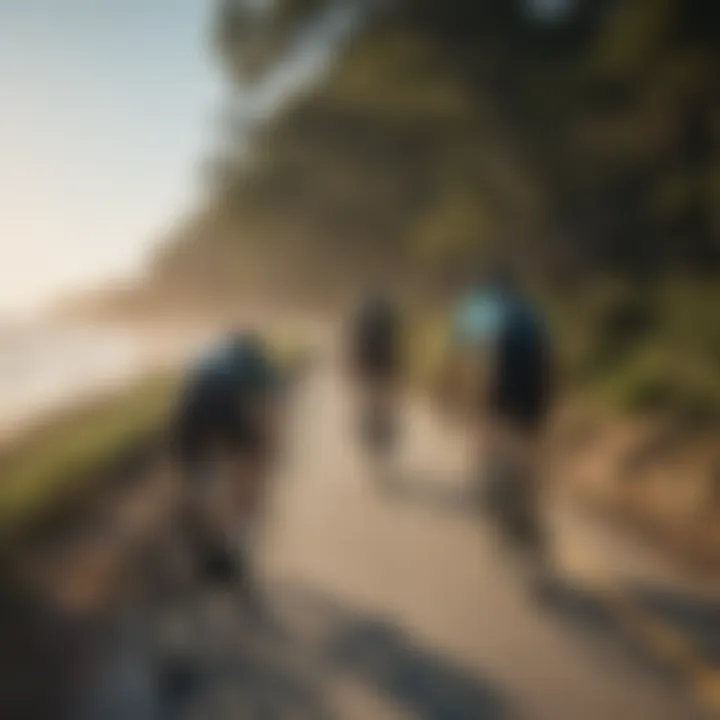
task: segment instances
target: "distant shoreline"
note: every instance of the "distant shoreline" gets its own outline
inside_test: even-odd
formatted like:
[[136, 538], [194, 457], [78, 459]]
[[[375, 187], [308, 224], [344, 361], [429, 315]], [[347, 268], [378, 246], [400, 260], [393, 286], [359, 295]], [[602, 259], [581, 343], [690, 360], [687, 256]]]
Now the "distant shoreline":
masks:
[[0, 335], [0, 444], [12, 444], [72, 406], [89, 402], [120, 391], [144, 376], [174, 369], [186, 359], [208, 334], [194, 329], [171, 327], [167, 330], [128, 323], [57, 322], [41, 320], [30, 323], [16, 323], [2, 327]]

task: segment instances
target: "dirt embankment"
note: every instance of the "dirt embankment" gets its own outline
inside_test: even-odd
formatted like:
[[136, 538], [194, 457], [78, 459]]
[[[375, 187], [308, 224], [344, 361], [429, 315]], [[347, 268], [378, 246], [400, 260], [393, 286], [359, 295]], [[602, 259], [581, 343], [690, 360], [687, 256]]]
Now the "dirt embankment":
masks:
[[551, 446], [553, 477], [558, 478], [563, 487], [589, 508], [622, 525], [675, 558], [681, 564], [700, 573], [720, 573], [720, 445], [717, 428], [655, 419], [642, 421], [600, 417], [575, 410], [561, 414], [554, 429]]

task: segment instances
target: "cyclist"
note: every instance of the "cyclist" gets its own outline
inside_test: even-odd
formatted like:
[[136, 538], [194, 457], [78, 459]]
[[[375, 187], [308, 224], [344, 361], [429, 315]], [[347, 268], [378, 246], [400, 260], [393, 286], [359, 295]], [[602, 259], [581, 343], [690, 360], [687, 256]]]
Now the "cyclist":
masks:
[[395, 412], [401, 369], [400, 343], [401, 323], [400, 313], [392, 299], [381, 290], [375, 290], [366, 296], [352, 319], [349, 338], [350, 372], [358, 393], [363, 437], [369, 447], [378, 450], [387, 450], [392, 443], [396, 432], [395, 421]]
[[250, 332], [239, 332], [215, 348], [192, 369], [181, 397], [174, 424], [176, 449], [183, 477], [182, 497], [184, 529], [193, 557], [194, 570], [209, 580], [224, 583], [237, 583], [248, 600], [252, 594], [252, 579], [249, 567], [249, 551], [260, 508], [266, 477], [278, 443], [280, 374], [260, 337]]
[[[453, 322], [454, 338], [460, 347], [477, 358], [476, 370], [479, 381], [471, 391], [470, 403], [479, 426], [478, 439], [483, 438], [489, 484], [487, 488], [493, 509], [505, 513], [502, 517], [511, 521], [518, 540], [539, 541], [538, 492], [537, 468], [541, 434], [551, 401], [551, 369], [549, 336], [541, 315], [520, 289], [507, 270], [497, 270], [484, 282], [476, 285], [457, 307]], [[511, 473], [515, 482], [510, 482], [507, 473]]]
[[499, 303], [489, 290], [487, 281], [483, 280], [474, 284], [459, 301], [454, 310], [450, 325], [450, 341], [444, 369], [444, 382], [445, 400], [451, 404], [455, 410], [461, 410], [472, 418], [476, 418], [481, 394], [487, 387], [488, 374], [492, 357], [492, 332], [498, 323]]

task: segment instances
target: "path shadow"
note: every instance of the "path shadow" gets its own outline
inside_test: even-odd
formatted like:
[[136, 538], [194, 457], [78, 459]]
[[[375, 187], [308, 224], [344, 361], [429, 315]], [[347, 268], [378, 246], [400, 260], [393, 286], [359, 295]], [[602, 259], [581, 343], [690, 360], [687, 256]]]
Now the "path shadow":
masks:
[[0, 584], [0, 715], [3, 720], [42, 720], [51, 717], [61, 720], [72, 717], [72, 709], [79, 699], [92, 670], [92, 658], [101, 634], [98, 628], [89, 619], [70, 616], [49, 604], [15, 580], [6, 581], [4, 577]]
[[570, 630], [574, 639], [583, 643], [583, 652], [592, 655], [599, 664], [605, 664], [614, 670], [621, 666], [627, 667], [628, 672], [641, 672], [661, 683], [666, 683], [674, 680], [669, 668], [661, 662], [639, 638], [622, 622], [610, 603], [594, 590], [558, 580], [542, 590], [536, 592], [535, 597], [542, 611], [550, 614], [553, 619]]
[[548, 577], [536, 583], [532, 588], [534, 599], [543, 610], [552, 614], [563, 621], [589, 633], [605, 634], [612, 628], [613, 622], [612, 615], [597, 593], [588, 588], [583, 587], [563, 578], [557, 577]]
[[414, 717], [429, 720], [462, 720], [468, 718], [495, 720], [507, 717], [506, 707], [500, 695], [490, 684], [413, 642], [401, 629], [385, 622], [371, 619], [359, 619], [348, 623], [332, 640], [326, 650], [329, 661], [389, 697]]
[[[585, 651], [594, 655], [598, 661], [608, 663], [615, 669], [620, 665], [627, 667], [629, 671], [639, 671], [660, 682], [681, 688], [682, 679], [648, 641], [614, 599], [605, 597], [596, 590], [561, 580], [553, 580], [535, 589], [535, 598], [539, 608], [572, 631], [573, 636], [584, 643]], [[687, 638], [692, 638], [688, 628], [694, 624], [697, 631], [702, 632], [714, 627], [714, 636], [704, 638], [704, 658], [718, 660], [720, 647], [720, 609], [686, 598], [673, 597], [654, 589], [644, 589], [641, 594], [630, 589], [622, 595], [631, 599], [639, 611], [649, 609], [652, 605], [664, 607], [668, 623], [672, 614], [684, 616], [686, 623], [684, 627], [676, 619], [671, 625]], [[692, 643], [697, 648], [703, 643]], [[657, 608], [653, 614], [657, 618]]]
[[[282, 660], [262, 657], [246, 648], [240, 648], [237, 654], [221, 665], [213, 668], [214, 679], [205, 691], [208, 701], [202, 705], [198, 716], [212, 720], [212, 710], [220, 705], [226, 710], [230, 709], [233, 717], [246, 717], [261, 720], [282, 720], [291, 718], [301, 720], [330, 720], [335, 717], [328, 705], [325, 696], [325, 691], [318, 677], [313, 678], [307, 668], [299, 669], [290, 667]], [[197, 700], [198, 692], [190, 699]]]
[[681, 633], [702, 656], [705, 661], [720, 669], [720, 599], [695, 596], [685, 592], [664, 588], [645, 586], [636, 586], [632, 591], [637, 600], [658, 619]]
[[[399, 625], [386, 618], [363, 614], [342, 606], [327, 596], [304, 588], [283, 588], [279, 595], [282, 603], [299, 613], [315, 628], [314, 655], [325, 673], [344, 677], [369, 694], [389, 699], [392, 705], [412, 717], [422, 720], [464, 720], [471, 717], [480, 720], [501, 720], [510, 716], [507, 700], [494, 684], [418, 642]], [[310, 641], [308, 649], [314, 644]]]
[[192, 692], [172, 698], [166, 696], [163, 720], [198, 717], [208, 720], [218, 717], [245, 717], [261, 720], [343, 720], [346, 716], [374, 718], [378, 708], [389, 713], [382, 717], [408, 716], [422, 720], [502, 720], [509, 717], [504, 696], [485, 679], [414, 640], [409, 633], [386, 618], [359, 612], [325, 594], [299, 584], [270, 587], [272, 621], [251, 628], [245, 619], [236, 628], [227, 627], [228, 648], [209, 660], [204, 657], [202, 677]]

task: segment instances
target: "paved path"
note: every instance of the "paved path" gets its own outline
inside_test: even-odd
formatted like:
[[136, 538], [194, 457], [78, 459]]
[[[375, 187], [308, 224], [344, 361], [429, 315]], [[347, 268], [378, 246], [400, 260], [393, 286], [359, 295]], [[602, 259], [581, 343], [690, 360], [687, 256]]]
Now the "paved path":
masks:
[[[493, 541], [490, 529], [463, 504], [466, 473], [462, 438], [419, 403], [405, 408], [406, 431], [395, 474], [398, 490], [386, 491], [374, 483], [352, 439], [352, 416], [347, 392], [330, 358], [307, 379], [292, 413], [288, 469], [277, 481], [270, 502], [267, 525], [259, 547], [261, 565], [274, 618], [271, 628], [257, 625], [217, 598], [202, 640], [203, 676], [196, 686], [183, 689], [175, 709], [158, 704], [136, 649], [141, 627], [124, 631], [125, 646], [102, 699], [106, 707], [91, 714], [96, 718], [219, 718], [375, 720], [413, 718], [434, 720], [518, 718], [564, 720], [687, 720], [712, 716], [698, 701], [713, 692], [715, 675], [699, 676], [720, 644], [716, 594], [692, 595], [654, 560], [557, 504], [553, 507], [561, 581], [545, 591], [536, 593]], [[650, 610], [682, 630], [682, 637], [703, 660], [691, 669], [680, 665], [685, 646], [664, 647], [662, 633], [644, 623]]]

